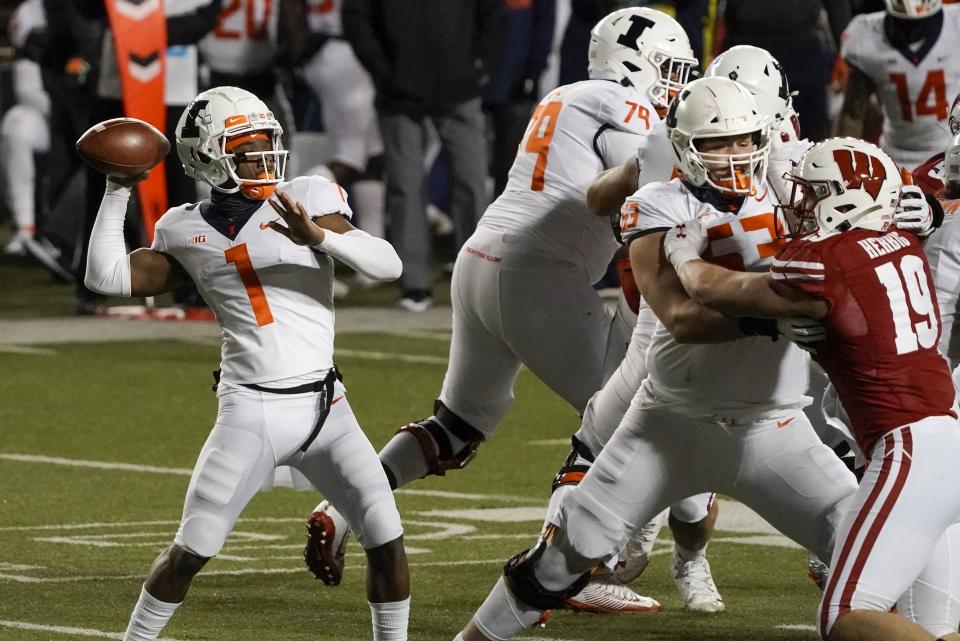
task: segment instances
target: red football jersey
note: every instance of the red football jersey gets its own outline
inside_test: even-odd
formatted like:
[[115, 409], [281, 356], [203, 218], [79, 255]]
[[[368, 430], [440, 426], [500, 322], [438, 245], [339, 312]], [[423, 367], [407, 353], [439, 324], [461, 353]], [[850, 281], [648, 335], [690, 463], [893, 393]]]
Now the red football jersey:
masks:
[[890, 430], [929, 416], [952, 414], [955, 392], [948, 364], [936, 349], [940, 334], [940, 315], [929, 265], [919, 241], [911, 234], [894, 231], [885, 233], [857, 229], [825, 236], [811, 235], [792, 240], [776, 254], [771, 270], [774, 279], [830, 301], [831, 310], [823, 320], [827, 338], [813, 357], [825, 368], [851, 420], [853, 432], [862, 451], [869, 457], [874, 442]]
[[944, 187], [943, 178], [943, 167], [945, 152], [940, 152], [915, 168], [912, 173], [912, 177], [913, 183], [919, 186], [924, 192], [941, 199]]

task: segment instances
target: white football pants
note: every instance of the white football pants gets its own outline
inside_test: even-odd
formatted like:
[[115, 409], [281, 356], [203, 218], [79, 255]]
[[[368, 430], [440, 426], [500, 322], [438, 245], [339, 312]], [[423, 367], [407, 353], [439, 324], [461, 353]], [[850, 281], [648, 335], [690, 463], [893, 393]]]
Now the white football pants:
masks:
[[843, 501], [857, 491], [854, 476], [815, 433], [802, 411], [794, 409], [768, 413], [760, 417], [724, 423], [644, 407], [637, 396], [625, 415], [622, 422], [581, 483], [566, 496], [560, 510], [560, 524], [578, 554], [593, 559], [606, 559], [619, 551], [629, 535], [667, 507], [685, 497], [708, 491], [723, 492], [743, 502], [784, 534], [822, 558], [830, 558], [835, 530], [843, 512]]
[[[960, 521], [960, 426], [953, 417], [935, 416], [889, 431], [874, 447], [869, 465], [853, 500], [846, 504], [831, 561], [831, 573], [820, 604], [819, 623], [821, 636], [825, 637], [839, 615], [855, 608], [886, 612], [899, 600], [906, 608], [905, 614], [937, 636], [956, 631], [960, 619], [957, 598], [960, 581], [960, 551], [956, 529], [949, 527]], [[955, 530], [947, 537], [947, 529]], [[938, 612], [930, 607], [936, 603]]]
[[448, 367], [439, 399], [452, 411], [490, 438], [513, 402], [513, 386], [522, 363], [538, 377], [582, 415], [588, 401], [623, 358], [636, 319], [621, 295], [616, 313], [609, 311], [583, 272], [573, 262], [563, 263], [554, 257], [536, 255], [529, 244], [510, 234], [478, 228], [459, 252], [452, 279], [453, 332]]
[[365, 549], [380, 546], [402, 535], [401, 522], [388, 481], [374, 449], [362, 431], [344, 394], [345, 388], [337, 381], [330, 412], [318, 435], [304, 453], [300, 449], [312, 431], [318, 418], [320, 393], [282, 394], [256, 391], [222, 382], [219, 397], [219, 410], [216, 422], [199, 456], [187, 491], [181, 523], [174, 542], [200, 557], [213, 557], [219, 552], [245, 506], [279, 465], [288, 465], [300, 471], [341, 513]]

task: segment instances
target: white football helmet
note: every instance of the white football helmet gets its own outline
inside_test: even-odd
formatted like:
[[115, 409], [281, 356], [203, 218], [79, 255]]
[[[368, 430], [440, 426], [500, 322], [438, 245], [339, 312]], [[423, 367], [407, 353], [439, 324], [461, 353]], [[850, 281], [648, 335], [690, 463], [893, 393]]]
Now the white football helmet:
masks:
[[655, 108], [666, 110], [673, 96], [686, 84], [691, 72], [698, 64], [684, 30], [672, 17], [649, 7], [620, 9], [604, 17], [592, 28], [588, 56], [588, 74], [591, 79], [612, 79], [649, 97]]
[[[770, 149], [768, 120], [749, 91], [744, 86], [725, 77], [712, 77], [695, 80], [689, 83], [671, 104], [666, 120], [668, 134], [677, 158], [679, 170], [687, 180], [698, 186], [707, 185], [724, 192], [739, 194], [753, 194], [764, 182]], [[701, 152], [695, 144], [703, 139], [735, 136], [753, 133], [755, 146], [752, 152], [734, 154]]]
[[[176, 143], [178, 154], [188, 176], [207, 183], [217, 190], [226, 193], [242, 192], [252, 199], [265, 199], [272, 195], [275, 185], [283, 181], [288, 152], [283, 149], [281, 141], [282, 127], [264, 102], [248, 91], [234, 87], [216, 87], [199, 94], [184, 111], [176, 127]], [[265, 137], [271, 144], [270, 150], [253, 154], [261, 157], [267, 169], [256, 179], [240, 178], [236, 172], [237, 164], [231, 147], [257, 137]]]
[[779, 62], [767, 51], [758, 47], [747, 45], [738, 45], [726, 51], [713, 60], [705, 72], [705, 77], [727, 77], [745, 86], [756, 99], [763, 113], [771, 119], [771, 132], [777, 132], [784, 128], [794, 140], [800, 137], [799, 122], [792, 103], [792, 97], [786, 76]]
[[899, 200], [903, 181], [899, 168], [887, 154], [873, 144], [851, 137], [837, 137], [818, 143], [809, 149], [786, 179], [794, 185], [794, 192], [789, 201], [796, 204], [784, 207], [788, 223], [794, 233], [802, 233], [819, 229], [823, 231], [845, 231], [852, 228], [886, 231], [894, 226], [894, 216]]
[[941, 10], [942, 6], [942, 0], [885, 0], [887, 12], [894, 17], [906, 19], [919, 19], [928, 17]]

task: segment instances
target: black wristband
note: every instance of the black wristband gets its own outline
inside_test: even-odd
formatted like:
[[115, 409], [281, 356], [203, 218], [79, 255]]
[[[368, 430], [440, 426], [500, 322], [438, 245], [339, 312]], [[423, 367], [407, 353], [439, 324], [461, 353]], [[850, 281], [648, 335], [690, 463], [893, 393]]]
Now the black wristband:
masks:
[[777, 341], [780, 335], [778, 330], [776, 321], [772, 319], [762, 319], [745, 317], [739, 319], [738, 325], [741, 332], [746, 336], [765, 336], [770, 338], [774, 341]]

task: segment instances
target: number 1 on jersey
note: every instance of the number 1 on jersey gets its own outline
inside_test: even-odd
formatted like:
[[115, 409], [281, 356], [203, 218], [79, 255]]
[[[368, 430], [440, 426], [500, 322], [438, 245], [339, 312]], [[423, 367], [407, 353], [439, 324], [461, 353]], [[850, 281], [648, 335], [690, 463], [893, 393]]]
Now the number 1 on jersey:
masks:
[[552, 140], [559, 113], [563, 105], [562, 101], [554, 101], [544, 104], [540, 104], [536, 107], [529, 126], [527, 141], [524, 148], [526, 152], [538, 154], [532, 176], [531, 185], [531, 191], [542, 191], [544, 187], [544, 178], [549, 150], [549, 146]]
[[224, 251], [227, 263], [234, 263], [244, 286], [254, 312], [258, 326], [263, 326], [274, 322], [269, 304], [266, 298], [265, 293], [259, 278], [253, 267], [245, 242]]

